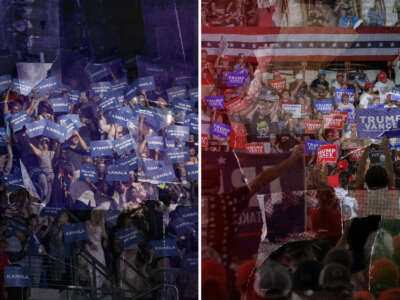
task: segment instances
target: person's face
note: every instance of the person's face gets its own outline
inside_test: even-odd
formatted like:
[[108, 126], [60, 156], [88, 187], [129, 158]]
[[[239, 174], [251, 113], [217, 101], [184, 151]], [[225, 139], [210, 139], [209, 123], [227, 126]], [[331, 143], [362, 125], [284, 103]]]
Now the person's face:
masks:
[[343, 95], [342, 100], [344, 104], [348, 104], [349, 100], [349, 96], [344, 96]]
[[318, 111], [317, 114], [317, 119], [322, 120], [323, 118], [323, 113], [320, 111]]
[[321, 81], [325, 81], [326, 77], [326, 75], [324, 74], [320, 74], [319, 77]]
[[59, 222], [60, 224], [64, 224], [68, 223], [69, 217], [68, 219], [68, 214], [64, 212], [60, 215]]
[[338, 76], [337, 79], [338, 82], [341, 83], [344, 81], [344, 77], [342, 76]]
[[78, 145], [79, 141], [79, 139], [76, 135], [71, 139], [71, 143], [74, 145]]
[[230, 100], [231, 100], [231, 98], [232, 94], [228, 93], [225, 93], [227, 94], [224, 94], [224, 101], [227, 102]]
[[195, 156], [195, 149], [194, 148], [190, 148], [189, 151], [190, 156]]
[[21, 111], [22, 109], [21, 105], [19, 104], [17, 104], [13, 106], [11, 110], [11, 113], [14, 114], [15, 114]]
[[284, 91], [282, 94], [282, 99], [287, 100], [290, 98], [290, 95], [288, 91]]

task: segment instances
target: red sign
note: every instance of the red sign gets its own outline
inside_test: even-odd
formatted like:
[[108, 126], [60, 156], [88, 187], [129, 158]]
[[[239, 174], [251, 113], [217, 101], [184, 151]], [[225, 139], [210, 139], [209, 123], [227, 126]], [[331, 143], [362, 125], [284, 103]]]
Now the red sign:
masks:
[[350, 147], [348, 148], [349, 152], [349, 156], [352, 161], [358, 161], [360, 160], [365, 149], [365, 147]]
[[270, 87], [275, 89], [279, 92], [284, 91], [282, 90], [286, 89], [286, 78], [280, 78], [282, 79], [271, 80], [269, 81]]
[[320, 120], [305, 120], [305, 134], [316, 134], [321, 127], [322, 125], [322, 121]]
[[341, 116], [343, 119], [344, 124], [347, 124], [348, 120], [348, 112], [346, 111], [332, 111], [331, 110], [330, 115], [334, 115]]
[[239, 96], [235, 98], [226, 103], [225, 102], [225, 107], [228, 112], [231, 113], [237, 112], [241, 111], [246, 108], [246, 106], [244, 102], [240, 96]]
[[335, 163], [337, 162], [338, 154], [338, 146], [333, 144], [326, 144], [328, 145], [323, 145], [319, 147], [317, 157], [317, 163], [323, 163], [321, 162], [331, 163]]
[[251, 154], [264, 154], [264, 145], [263, 143], [259, 143], [256, 142], [252, 143], [248, 143], [245, 145], [245, 149], [246, 153]]
[[208, 147], [208, 134], [201, 134], [201, 146], [204, 147]]
[[232, 129], [230, 137], [230, 147], [236, 149], [244, 149], [247, 142], [247, 131], [245, 125], [241, 123], [233, 122], [231, 124]]
[[344, 121], [342, 115], [325, 115], [324, 118], [324, 128], [327, 129], [342, 129], [343, 127], [343, 123]]

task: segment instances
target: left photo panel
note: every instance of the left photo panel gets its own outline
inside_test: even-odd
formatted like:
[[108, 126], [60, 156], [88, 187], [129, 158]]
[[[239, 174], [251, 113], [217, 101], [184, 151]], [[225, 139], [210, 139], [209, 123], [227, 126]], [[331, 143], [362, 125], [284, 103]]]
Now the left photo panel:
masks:
[[21, 0], [0, 0], [0, 300], [77, 299], [81, 300], [160, 299], [176, 299], [193, 300], [198, 298], [198, 164], [198, 0]]

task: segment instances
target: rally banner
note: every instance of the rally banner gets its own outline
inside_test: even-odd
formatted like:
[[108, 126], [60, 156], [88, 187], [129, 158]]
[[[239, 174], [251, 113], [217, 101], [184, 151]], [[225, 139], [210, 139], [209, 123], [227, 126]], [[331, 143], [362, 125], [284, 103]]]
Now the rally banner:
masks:
[[100, 94], [104, 94], [103, 95], [111, 91], [111, 86], [112, 88], [111, 82], [107, 81], [103, 81], [101, 82], [92, 83], [91, 85], [91, 89], [93, 92], [95, 96], [99, 96]]
[[136, 84], [132, 84], [128, 86], [125, 93], [125, 98], [126, 96], [127, 101], [131, 101], [134, 97], [136, 97], [139, 91], [137, 86]]
[[334, 107], [331, 100], [320, 100], [322, 101], [317, 101], [314, 103], [314, 107], [315, 111], [320, 111], [324, 114], [329, 114], [330, 112], [330, 111], [334, 110]]
[[192, 113], [185, 116], [184, 125], [189, 127], [191, 133], [195, 135], [199, 134], [198, 133], [198, 114], [196, 113]]
[[125, 96], [124, 91], [120, 90], [115, 90], [117, 91], [112, 91], [112, 92], [114, 95], [116, 99], [116, 102], [120, 105], [118, 106], [122, 106], [124, 104]]
[[349, 101], [350, 103], [354, 103], [354, 94], [355, 94], [353, 89], [335, 89], [335, 97], [334, 95], [335, 102], [342, 102], [342, 96], [343, 94], [347, 94], [349, 97]]
[[[259, 203], [256, 196], [250, 199], [249, 206], [237, 218], [237, 224], [217, 223], [223, 226], [216, 231], [224, 234], [213, 235], [212, 227], [204, 228], [208, 240], [219, 243], [221, 239], [226, 237], [228, 241], [226, 251], [222, 248], [216, 249], [220, 255], [237, 255], [242, 258], [247, 258], [257, 253], [263, 225], [262, 216], [267, 215], [266, 221], [267, 225], [267, 237], [270, 243], [277, 243], [292, 236], [296, 240], [293, 234], [305, 232], [306, 227], [305, 204], [304, 193], [298, 193], [305, 190], [305, 171], [303, 162], [300, 160], [287, 171], [282, 176], [264, 187], [258, 193], [262, 195], [272, 195], [273, 197], [264, 196], [260, 197], [265, 201], [265, 211], [260, 210]], [[220, 187], [219, 191], [225, 193], [234, 193], [240, 188], [246, 185], [243, 176], [249, 183], [265, 169], [278, 164], [287, 158], [289, 154], [252, 155], [243, 153], [202, 151], [202, 176], [207, 178], [207, 168], [219, 169], [221, 173], [220, 179], [217, 183]], [[210, 197], [204, 197], [203, 223], [208, 224], [212, 219], [220, 221], [224, 209], [228, 209], [228, 214], [233, 214], [237, 208], [234, 204], [223, 207], [220, 202], [216, 202]]]
[[221, 36], [225, 39], [228, 45], [224, 55], [234, 60], [241, 53], [247, 53], [247, 61], [256, 63], [258, 59], [267, 58], [273, 62], [297, 62], [306, 60], [320, 62], [343, 61], [390, 61], [397, 55], [400, 44], [400, 29], [393, 27], [379, 27], [374, 28], [361, 26], [356, 29], [335, 27], [267, 27], [263, 28], [257, 27], [202, 27], [202, 43], [201, 48], [207, 51], [211, 58], [215, 58], [218, 52]]
[[50, 102], [54, 112], [57, 113], [68, 113], [69, 111], [69, 100], [65, 98], [52, 98], [54, 99], [50, 99]]
[[198, 181], [198, 164], [188, 164], [190, 165], [185, 165], [186, 179], [190, 181]]
[[106, 181], [109, 182], [120, 181], [124, 182], [128, 182], [130, 177], [129, 176], [129, 168], [119, 165], [108, 165], [107, 168]]
[[55, 76], [51, 76], [51, 77], [45, 79], [41, 81], [38, 85], [34, 87], [35, 92], [36, 90], [37, 95], [41, 96], [46, 94], [49, 93], [50, 90], [54, 90], [57, 89], [58, 85], [57, 79]]
[[34, 87], [32, 83], [26, 80], [19, 79], [15, 79], [15, 77], [12, 82], [13, 84], [13, 86], [12, 91], [18, 94], [25, 95], [23, 96], [28, 96], [31, 92], [33, 88]]
[[228, 138], [230, 135], [231, 131], [231, 127], [228, 125], [215, 121], [214, 121], [211, 126], [210, 133], [211, 134], [221, 138]]
[[129, 227], [131, 228], [126, 228], [116, 232], [115, 235], [117, 239], [121, 241], [122, 247], [124, 249], [132, 245], [135, 245], [141, 242], [143, 239], [140, 232], [134, 227]]
[[320, 129], [322, 125], [322, 121], [320, 120], [305, 120], [305, 134], [316, 134]]
[[126, 89], [128, 86], [128, 81], [126, 77], [122, 77], [122, 78], [111, 81], [111, 91], [116, 92], [118, 91], [123, 93], [124, 94]]
[[198, 208], [197, 206], [193, 206], [179, 205], [176, 209], [175, 211], [179, 214], [180, 217], [189, 222], [191, 222], [197, 224], [198, 224], [199, 219], [198, 216]]
[[151, 180], [153, 181], [160, 182], [176, 182], [176, 176], [174, 170], [171, 165], [169, 165], [163, 167], [151, 170], [152, 169], [146, 169], [146, 177]]
[[129, 134], [126, 135], [118, 139], [114, 140], [114, 147], [118, 155], [121, 155], [127, 151], [130, 151], [136, 149], [136, 143], [132, 136]]
[[138, 161], [139, 159], [136, 153], [132, 153], [132, 154], [125, 156], [116, 161], [116, 164], [127, 168], [130, 170], [137, 170], [138, 168]]
[[31, 138], [33, 138], [42, 135], [46, 126], [47, 126], [47, 119], [41, 119], [43, 120], [35, 121], [30, 123], [26, 123], [25, 125], [28, 132], [28, 136]]
[[148, 149], [152, 150], [159, 149], [159, 150], [164, 148], [163, 136], [146, 136], [145, 138], [147, 145]]
[[66, 127], [56, 123], [49, 120], [47, 120], [46, 125], [43, 132], [43, 136], [45, 136], [52, 139], [57, 139], [62, 143], [65, 141], [66, 137], [67, 131]]
[[187, 147], [177, 147], [175, 148], [170, 148], [166, 149], [166, 155], [168, 159], [172, 164], [179, 163], [184, 163], [190, 161], [189, 148]]
[[69, 90], [68, 93], [70, 103], [75, 105], [75, 104], [79, 103], [80, 97], [81, 92], [78, 90]]
[[70, 121], [74, 124], [76, 129], [78, 130], [81, 126], [81, 124], [80, 119], [78, 114], [65, 114], [60, 116], [56, 119], [61, 123], [59, 124], [65, 126], [69, 123], [67, 122]]
[[118, 101], [117, 97], [117, 93], [115, 92], [110, 91], [110, 92], [105, 93], [102, 99], [98, 102], [98, 106], [104, 111], [112, 110], [117, 108], [120, 107], [120, 103]]
[[8, 287], [31, 287], [32, 283], [29, 275], [29, 269], [25, 267], [13, 266], [7, 266], [5, 267], [4, 268], [4, 276], [5, 286]]
[[358, 109], [356, 118], [357, 128], [357, 138], [377, 138], [386, 131], [394, 129], [398, 129], [398, 123], [400, 120], [400, 108], [387, 108], [383, 109]]
[[12, 115], [11, 122], [13, 129], [14, 132], [16, 132], [22, 129], [26, 124], [31, 122], [31, 118], [28, 116], [24, 110]]
[[168, 99], [170, 102], [174, 100], [175, 98], [179, 98], [182, 99], [186, 98], [186, 87], [184, 86], [175, 86], [177, 87], [173, 87], [166, 90], [168, 98]]
[[338, 158], [339, 153], [338, 152], [338, 146], [333, 144], [327, 144], [319, 146], [317, 154], [317, 163], [320, 164], [324, 162], [327, 163], [336, 163]]
[[332, 112], [331, 110], [330, 115], [338, 115], [342, 117], [344, 125], [349, 123], [351, 119], [350, 116], [352, 116], [352, 110], [350, 109], [341, 109], [343, 110], [338, 109], [333, 111]]
[[349, 151], [349, 156], [350, 160], [356, 162], [360, 160], [365, 149], [365, 147], [350, 147], [346, 149]]
[[144, 91], [148, 92], [151, 91], [155, 90], [155, 85], [154, 76], [149, 76], [145, 77], [141, 77], [136, 80], [135, 83], [137, 85], [139, 92]]
[[176, 240], [172, 239], [166, 239], [162, 240], [156, 240], [150, 241], [151, 248], [153, 249], [155, 253], [154, 254], [156, 258], [168, 257], [179, 256], [178, 248], [177, 247]]
[[224, 96], [209, 96], [205, 97], [207, 105], [207, 106], [211, 108], [215, 108], [219, 110], [221, 109], [225, 109]]
[[96, 167], [91, 165], [81, 165], [80, 168], [80, 179], [82, 180], [87, 179], [94, 183], [96, 183], [98, 180], [98, 176]]
[[190, 128], [187, 126], [172, 125], [167, 128], [167, 138], [170, 139], [176, 139], [184, 141], [189, 141], [189, 134]]
[[247, 107], [242, 97], [239, 96], [227, 102], [225, 105], [226, 110], [230, 113], [239, 112], [243, 110]]
[[143, 160], [142, 163], [145, 169], [146, 173], [150, 171], [153, 171], [159, 169], [161, 166], [162, 168], [161, 161], [149, 159], [145, 159], [147, 160]]
[[306, 139], [306, 143], [305, 152], [309, 154], [311, 154], [318, 151], [319, 147], [323, 145], [328, 144], [326, 142], [317, 140]]
[[166, 148], [170, 148], [177, 147], [176, 142], [175, 144], [175, 140], [167, 139], [165, 141]]
[[301, 115], [301, 105], [299, 104], [283, 104], [282, 107], [282, 109], [288, 111], [292, 114], [292, 118], [296, 118], [295, 119], [303, 117]]
[[270, 87], [278, 91], [279, 92], [284, 91], [282, 90], [286, 89], [286, 78], [281, 78], [279, 79], [273, 79], [269, 80], [269, 83]]
[[113, 141], [111, 140], [99, 140], [97, 141], [91, 141], [89, 147], [90, 151], [90, 155], [93, 157], [105, 156], [109, 155], [113, 155]]
[[193, 102], [197, 102], [198, 100], [198, 88], [193, 88], [189, 90], [189, 93], [190, 97]]
[[69, 225], [63, 225], [64, 242], [69, 243], [73, 243], [78, 241], [87, 240], [88, 240], [88, 234], [84, 223], [76, 223]]
[[233, 87], [242, 86], [247, 78], [247, 74], [236, 72], [229, 72], [227, 78], [227, 86], [229, 87]]
[[175, 232], [178, 236], [183, 236], [187, 233], [185, 232], [192, 232], [196, 230], [196, 225], [193, 223], [183, 219], [184, 218], [176, 217], [172, 220], [171, 225], [171, 226]]
[[252, 154], [261, 155], [265, 153], [265, 148], [264, 143], [258, 142], [252, 142], [254, 143], [249, 143], [245, 144], [245, 152], [248, 154]]
[[201, 134], [201, 147], [208, 147], [208, 134]]
[[344, 117], [343, 119], [342, 115], [324, 115], [323, 119], [324, 125], [324, 129], [342, 129], [343, 127], [344, 121]]
[[11, 84], [12, 83], [12, 79], [11, 75], [7, 74], [9, 75], [4, 75], [0, 76], [0, 93], [1, 93], [7, 90]]
[[[123, 107], [122, 108], [114, 109], [108, 112], [108, 121], [113, 124], [115, 123], [123, 127], [127, 128], [128, 127], [128, 123], [132, 118], [133, 120], [133, 113], [122, 109]], [[124, 106], [126, 107], [130, 108], [128, 106]]]

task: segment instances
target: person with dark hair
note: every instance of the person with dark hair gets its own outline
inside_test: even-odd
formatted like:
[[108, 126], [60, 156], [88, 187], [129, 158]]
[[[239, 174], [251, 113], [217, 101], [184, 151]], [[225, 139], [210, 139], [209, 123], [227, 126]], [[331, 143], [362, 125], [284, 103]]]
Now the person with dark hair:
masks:
[[323, 267], [318, 261], [314, 260], [306, 260], [298, 265], [293, 275], [293, 293], [302, 298], [302, 296], [309, 296], [316, 291], [319, 290], [319, 276], [321, 271]]

